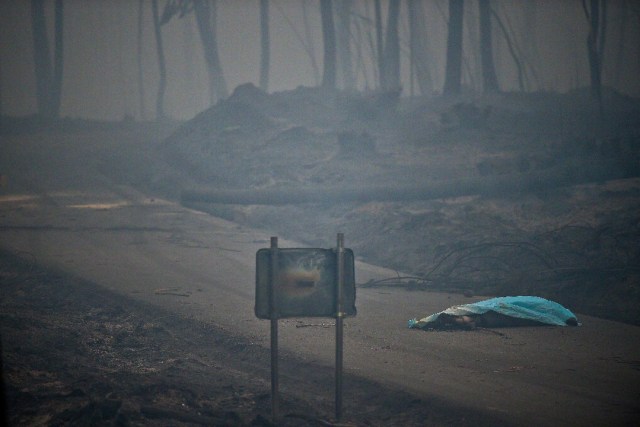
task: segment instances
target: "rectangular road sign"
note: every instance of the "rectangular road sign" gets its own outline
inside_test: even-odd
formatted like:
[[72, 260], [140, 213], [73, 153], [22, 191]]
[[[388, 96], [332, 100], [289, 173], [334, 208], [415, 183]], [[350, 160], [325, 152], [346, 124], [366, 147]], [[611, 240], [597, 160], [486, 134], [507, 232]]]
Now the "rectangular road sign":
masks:
[[[255, 313], [258, 318], [264, 319], [296, 317], [336, 317], [337, 285], [337, 254], [335, 249], [280, 248], [276, 249], [260, 249], [256, 254], [256, 292]], [[354, 255], [350, 249], [344, 249], [344, 280], [342, 296], [342, 316], [352, 316], [356, 314], [355, 301], [355, 288]], [[270, 293], [271, 259], [273, 250], [277, 251], [277, 273], [273, 285], [273, 303], [274, 307], [270, 307]]]

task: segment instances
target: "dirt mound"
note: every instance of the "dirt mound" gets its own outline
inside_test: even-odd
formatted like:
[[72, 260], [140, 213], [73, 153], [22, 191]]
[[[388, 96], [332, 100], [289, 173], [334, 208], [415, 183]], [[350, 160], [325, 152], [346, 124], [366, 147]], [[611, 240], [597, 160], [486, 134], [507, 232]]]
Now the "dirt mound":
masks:
[[[637, 249], [640, 202], [640, 101], [605, 90], [603, 114], [585, 89], [568, 93], [501, 94], [475, 98], [398, 100], [384, 94], [350, 94], [304, 88], [269, 95], [249, 84], [238, 87], [231, 97], [187, 122], [162, 144], [166, 158], [181, 164], [201, 187], [222, 190], [314, 191], [328, 196], [320, 202], [279, 206], [188, 202], [191, 206], [315, 246], [331, 246], [335, 232], [344, 232], [355, 253], [365, 260], [411, 274], [423, 290], [435, 288], [491, 295], [529, 293], [557, 299], [575, 309], [611, 318], [640, 324], [640, 319], [633, 308], [640, 301], [638, 276], [640, 257]], [[357, 193], [362, 188], [416, 188], [445, 182], [452, 193], [408, 201], [369, 201], [331, 201], [329, 194]]]

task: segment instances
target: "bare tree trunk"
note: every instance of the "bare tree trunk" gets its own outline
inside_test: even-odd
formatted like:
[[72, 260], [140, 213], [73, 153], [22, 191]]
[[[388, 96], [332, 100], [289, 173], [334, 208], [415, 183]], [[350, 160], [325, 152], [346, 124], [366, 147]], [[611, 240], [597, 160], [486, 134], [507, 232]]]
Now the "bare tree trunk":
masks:
[[400, 49], [399, 42], [398, 27], [400, 4], [400, 0], [389, 0], [389, 5], [387, 21], [386, 38], [384, 49], [383, 75], [382, 84], [383, 91], [396, 91], [400, 89]]
[[33, 37], [34, 59], [36, 82], [36, 91], [38, 107], [38, 115], [44, 119], [51, 119], [51, 98], [52, 76], [52, 67], [50, 59], [50, 55], [48, 39], [46, 29], [46, 21], [44, 13], [44, 0], [31, 0], [31, 17]]
[[601, 113], [603, 113], [602, 86], [602, 69], [604, 48], [606, 17], [606, 1], [600, 0], [590, 0], [587, 8], [586, 0], [582, 0], [582, 4], [589, 24], [589, 31], [587, 39], [587, 47], [590, 73], [591, 93], [598, 103]]
[[214, 59], [214, 69], [218, 77], [216, 80], [216, 91], [219, 99], [227, 98], [229, 94], [218, 53], [217, 32], [217, 8], [218, 0], [209, 0], [211, 5], [210, 23], [211, 27], [212, 44], [214, 53], [213, 57]]
[[480, 39], [480, 44], [481, 62], [483, 82], [483, 88], [484, 92], [499, 92], [499, 87], [495, 67], [493, 55], [492, 35], [491, 12], [491, 5], [490, 0], [479, 0]]
[[[562, 164], [540, 171], [481, 177], [476, 176], [446, 180], [428, 180], [407, 185], [390, 182], [380, 185], [345, 185], [330, 187], [308, 187], [302, 186], [284, 189], [275, 187], [244, 190], [222, 190], [218, 188], [183, 191], [181, 195], [182, 203], [196, 202], [201, 203], [279, 205], [309, 203], [330, 203], [353, 202], [364, 203], [374, 201], [405, 201], [426, 200], [474, 195], [496, 196], [497, 195], [533, 193], [563, 186], [634, 177], [638, 175], [636, 170], [621, 166], [617, 159], [603, 159], [597, 163], [587, 161], [569, 164]], [[633, 160], [629, 159], [632, 168]]]
[[63, 0], [56, 0], [54, 8], [54, 46], [53, 65], [51, 59], [44, 10], [44, 0], [31, 0], [31, 16], [33, 36], [35, 74], [36, 78], [36, 91], [38, 106], [38, 115], [44, 120], [54, 120], [59, 118], [60, 111], [63, 69], [63, 53], [64, 5]]
[[[2, 90], [2, 86], [0, 83], [0, 129], [2, 129], [3, 115], [3, 99]], [[0, 82], [4, 81], [3, 80], [2, 69], [2, 61], [0, 58]], [[2, 184], [0, 181], [0, 185]]]
[[139, 0], [138, 5], [137, 30], [137, 57], [138, 85], [139, 107], [139, 114], [140, 120], [144, 120], [145, 116], [144, 89], [144, 84], [142, 62], [143, 31], [143, 18], [144, 0]]
[[212, 105], [218, 100], [223, 99], [228, 97], [228, 91], [219, 58], [218, 52], [216, 32], [216, 18], [217, 4], [215, 1], [203, 0], [193, 0], [195, 15], [204, 51], [205, 59], [207, 63], [210, 89], [210, 97]]
[[60, 112], [62, 89], [63, 71], [64, 59], [63, 55], [64, 51], [63, 35], [64, 23], [64, 4], [63, 0], [55, 0], [54, 17], [54, 59], [53, 76], [51, 100], [52, 117], [56, 119], [60, 117]]
[[[365, 46], [369, 46], [372, 53], [376, 50], [371, 48], [374, 46], [368, 24], [369, 9], [368, 7], [369, 3], [364, 3], [364, 13], [360, 14], [361, 13], [356, 14], [357, 19], [353, 20], [354, 28], [354, 45], [355, 51], [354, 72], [355, 76], [359, 76], [361, 74], [364, 81], [364, 89], [369, 90], [371, 86], [368, 74], [367, 73], [367, 66], [364, 57]], [[373, 72], [373, 79], [375, 83], [375, 72]], [[363, 25], [367, 29], [363, 31]]]
[[166, 66], [161, 29], [158, 0], [152, 0], [152, 5], [154, 28], [156, 42], [159, 71], [159, 80], [156, 101], [156, 119], [161, 120], [165, 118], [164, 107], [164, 97], [166, 89]]
[[332, 0], [320, 0], [320, 7], [322, 24], [322, 28], [324, 48], [324, 61], [323, 70], [322, 87], [334, 89], [336, 88], [336, 44], [335, 31], [332, 6]]
[[463, 0], [449, 0], [449, 16], [447, 46], [447, 58], [445, 80], [443, 92], [446, 95], [452, 95], [459, 94], [461, 89], [461, 76], [463, 29]]
[[270, 46], [269, 23], [269, 0], [260, 0], [260, 23], [261, 45], [260, 79], [259, 81], [259, 85], [262, 90], [266, 92], [268, 91], [270, 60]]
[[379, 84], [380, 87], [384, 87], [385, 85], [383, 81], [385, 77], [384, 66], [383, 43], [382, 13], [381, 3], [380, 0], [374, 0], [375, 26], [376, 41], [377, 59], [377, 65]]
[[345, 90], [350, 91], [354, 90], [355, 86], [355, 78], [353, 74], [351, 51], [351, 16], [352, 0], [340, 0], [337, 16], [338, 20], [337, 27], [338, 42], [337, 44], [340, 68], [343, 86]]

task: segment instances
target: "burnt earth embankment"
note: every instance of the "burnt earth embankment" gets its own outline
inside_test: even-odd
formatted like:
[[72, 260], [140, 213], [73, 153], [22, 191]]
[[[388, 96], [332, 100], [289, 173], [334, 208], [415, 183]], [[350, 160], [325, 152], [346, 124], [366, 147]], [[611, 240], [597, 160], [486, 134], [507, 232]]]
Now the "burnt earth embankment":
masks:
[[[585, 90], [569, 93], [505, 94], [476, 98], [397, 100], [390, 94], [345, 94], [305, 88], [268, 95], [249, 84], [238, 87], [231, 97], [183, 124], [161, 144], [161, 154], [182, 176], [162, 175], [154, 184], [157, 189], [178, 198], [184, 189], [294, 193], [329, 189], [404, 188], [451, 181], [452, 195], [427, 200], [391, 201], [318, 200], [272, 206], [243, 201], [236, 203], [199, 203], [189, 200], [189, 205], [244, 224], [265, 229], [312, 246], [331, 247], [337, 232], [345, 232], [347, 243], [361, 259], [404, 272], [411, 277], [368, 286], [405, 286], [411, 289], [444, 289], [484, 295], [533, 294], [558, 300], [578, 311], [639, 324], [640, 318], [635, 307], [640, 300], [640, 214], [640, 102], [609, 91], [605, 97], [605, 114], [601, 116]], [[485, 195], [455, 187], [460, 182], [482, 185], [488, 181], [497, 183]], [[530, 184], [524, 191], [514, 190], [513, 181], [525, 177]]]

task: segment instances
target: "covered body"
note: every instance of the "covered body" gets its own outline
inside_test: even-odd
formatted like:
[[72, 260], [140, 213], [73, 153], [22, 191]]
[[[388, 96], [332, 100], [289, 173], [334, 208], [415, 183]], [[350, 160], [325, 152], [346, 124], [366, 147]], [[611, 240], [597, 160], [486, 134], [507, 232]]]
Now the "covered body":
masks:
[[409, 321], [409, 327], [425, 329], [453, 326], [468, 327], [482, 326], [489, 327], [539, 325], [573, 326], [578, 325], [577, 318], [570, 310], [555, 302], [537, 296], [508, 296], [494, 298], [468, 304], [453, 306], [445, 310], [426, 317], [419, 320], [413, 319]]

